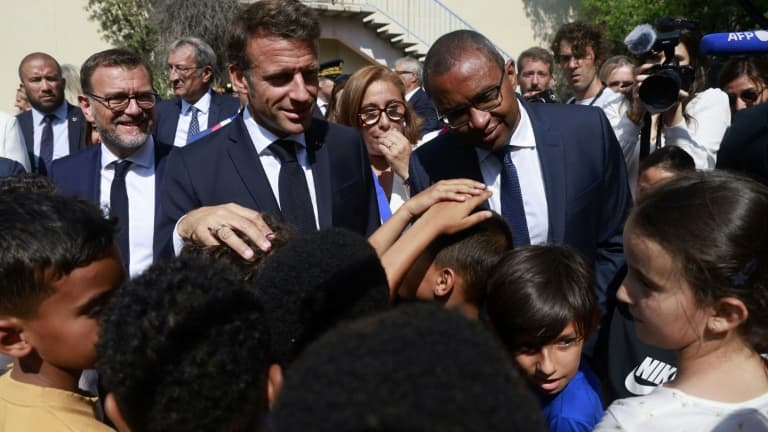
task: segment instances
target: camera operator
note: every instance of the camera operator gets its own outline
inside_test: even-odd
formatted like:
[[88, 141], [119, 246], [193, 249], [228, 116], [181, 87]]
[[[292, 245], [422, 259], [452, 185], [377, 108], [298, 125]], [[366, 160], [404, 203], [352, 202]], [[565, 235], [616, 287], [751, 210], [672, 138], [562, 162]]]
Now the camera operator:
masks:
[[531, 47], [520, 54], [517, 61], [517, 76], [521, 94], [523, 98], [530, 102], [549, 103], [558, 103], [551, 88], [553, 81], [553, 75], [554, 59], [551, 53], [544, 48], [536, 47]]
[[[705, 85], [705, 72], [706, 58], [699, 53], [700, 34], [695, 28], [695, 23], [681, 18], [671, 19], [658, 19], [656, 30], [660, 39], [644, 53], [638, 56], [635, 72], [635, 85], [630, 99], [612, 101], [603, 108], [614, 129], [625, 156], [630, 184], [634, 189], [637, 178], [639, 161], [649, 153], [666, 145], [675, 145], [683, 149], [693, 157], [698, 169], [713, 169], [721, 139], [730, 124], [730, 109], [727, 95], [719, 89], [707, 89]], [[674, 43], [674, 58], [669, 59], [659, 45], [662, 41], [670, 54]], [[677, 76], [677, 87], [670, 89], [668, 82], [670, 76]], [[649, 77], [653, 77], [653, 86], [647, 85], [643, 88]], [[625, 41], [632, 51], [630, 37]], [[664, 84], [658, 85], [661, 80]]]

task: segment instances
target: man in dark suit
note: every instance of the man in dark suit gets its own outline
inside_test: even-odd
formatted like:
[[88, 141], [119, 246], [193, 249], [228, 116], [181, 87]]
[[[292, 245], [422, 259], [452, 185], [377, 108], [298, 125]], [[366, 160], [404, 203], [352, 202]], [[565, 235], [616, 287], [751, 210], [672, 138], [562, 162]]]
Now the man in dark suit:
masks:
[[734, 115], [732, 123], [725, 135], [718, 151], [716, 168], [736, 171], [748, 175], [768, 186], [768, 104], [762, 104], [755, 107], [746, 109], [738, 112]]
[[597, 297], [605, 311], [607, 299], [614, 293], [622, 276], [623, 258], [622, 228], [630, 203], [630, 194], [622, 153], [608, 121], [599, 109], [548, 104], [529, 104], [517, 99], [512, 80], [505, 78], [503, 59], [485, 37], [473, 31], [456, 31], [443, 36], [434, 43], [425, 59], [425, 87], [451, 131], [421, 146], [411, 157], [410, 182], [413, 194], [442, 179], [463, 177], [483, 181], [494, 194], [489, 202], [491, 208], [505, 216], [512, 227], [515, 245], [550, 243], [564, 243], [576, 247], [595, 267]]
[[396, 60], [394, 70], [403, 82], [406, 89], [406, 99], [411, 105], [418, 116], [423, 120], [422, 127], [422, 135], [434, 131], [442, 129], [443, 125], [438, 119], [436, 110], [433, 103], [422, 88], [422, 66], [419, 61], [411, 57], [404, 57]]
[[64, 95], [65, 82], [59, 63], [50, 55], [36, 51], [24, 57], [19, 66], [19, 75], [21, 85], [33, 109], [18, 114], [17, 118], [25, 140], [33, 172], [45, 175], [54, 159], [75, 153], [84, 147], [83, 132], [85, 124], [81, 109], [65, 102]]
[[26, 172], [23, 166], [18, 162], [14, 160], [0, 157], [0, 177], [3, 177], [16, 175], [23, 174]]
[[208, 44], [198, 38], [186, 37], [175, 41], [170, 45], [168, 57], [168, 74], [175, 97], [158, 103], [157, 110], [157, 125], [154, 135], [158, 141], [172, 144], [178, 148], [194, 141], [199, 133], [231, 117], [238, 111], [241, 102], [236, 98], [215, 92], [210, 87], [217, 72], [216, 54]]
[[312, 118], [318, 88], [318, 40], [320, 27], [315, 13], [301, 2], [294, 0], [264, 0], [249, 5], [232, 21], [227, 44], [230, 77], [235, 89], [248, 95], [248, 107], [233, 123], [189, 146], [176, 150], [169, 159], [163, 192], [164, 222], [174, 227], [174, 245], [178, 252], [181, 239], [188, 238], [207, 244], [225, 243], [249, 259], [254, 253], [235, 233], [240, 232], [251, 238], [259, 248], [268, 249], [273, 235], [261, 218], [260, 212], [269, 212], [303, 232], [329, 226], [343, 227], [364, 235], [371, 233], [380, 223], [368, 159], [362, 139], [356, 130]]
[[152, 86], [151, 69], [140, 56], [123, 49], [111, 49], [94, 54], [85, 61], [81, 71], [83, 94], [78, 98], [87, 120], [93, 122], [101, 137], [101, 144], [58, 160], [52, 164], [51, 177], [61, 192], [98, 203], [118, 219], [118, 231], [116, 239], [126, 266], [132, 276], [139, 274], [157, 258], [172, 255], [167, 241], [171, 233], [160, 229], [161, 211], [159, 188], [165, 169], [165, 159], [172, 147], [154, 140], [150, 133], [151, 125], [154, 119], [157, 97]]

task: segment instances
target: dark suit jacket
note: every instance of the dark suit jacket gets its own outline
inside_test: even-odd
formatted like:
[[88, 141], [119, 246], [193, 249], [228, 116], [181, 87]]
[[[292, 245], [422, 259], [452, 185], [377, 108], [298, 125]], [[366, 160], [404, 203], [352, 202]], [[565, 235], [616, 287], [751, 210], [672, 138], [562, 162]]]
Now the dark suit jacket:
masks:
[[[101, 160], [102, 144], [90, 147], [79, 153], [55, 160], [51, 168], [50, 176], [62, 194], [72, 196], [99, 204], [100, 200], [101, 170]], [[172, 146], [155, 141], [155, 223], [153, 247], [153, 254], [155, 259], [172, 256], [171, 244], [167, 242], [172, 232], [167, 230], [163, 232], [161, 224], [163, 203], [161, 199], [160, 188], [166, 169], [166, 158], [170, 153]]]
[[[181, 98], [175, 97], [171, 99], [158, 102], [156, 112], [156, 126], [154, 135], [157, 141], [173, 145], [175, 140], [176, 132], [181, 109]], [[215, 92], [211, 92], [211, 100], [207, 123], [209, 128], [218, 123], [230, 117], [237, 112], [240, 106], [239, 99], [226, 95], [222, 95]]]
[[[85, 148], [83, 136], [85, 125], [85, 119], [80, 108], [67, 103], [67, 113], [69, 146], [69, 154], [72, 155]], [[16, 115], [19, 124], [26, 143], [30, 161], [33, 172], [40, 173], [40, 168], [41, 164], [39, 158], [34, 156], [34, 129], [32, 111], [28, 110]]]
[[[164, 223], [173, 227], [184, 214], [198, 207], [234, 203], [257, 211], [271, 213], [281, 218], [280, 210], [242, 116], [238, 116], [236, 121], [193, 144], [175, 150], [169, 159], [163, 190]], [[314, 182], [320, 227], [340, 227], [367, 236], [379, 226], [379, 215], [369, 160], [360, 134], [355, 129], [314, 119], [305, 135]]]
[[423, 121], [421, 131], [422, 131], [422, 135], [435, 130], [440, 130], [443, 126], [442, 122], [438, 119], [436, 108], [423, 89], [419, 88], [409, 101], [415, 112]]
[[[598, 108], [555, 104], [530, 104], [521, 101], [530, 117], [542, 170], [548, 208], [549, 242], [569, 244], [579, 250], [589, 262], [594, 263], [598, 299], [605, 313], [607, 299], [614, 295], [622, 276], [624, 263], [622, 234], [623, 226], [631, 201], [625, 164], [621, 150], [611, 127], [602, 111]], [[446, 133], [423, 145], [414, 152], [411, 159], [410, 176], [413, 194], [442, 179], [455, 178], [468, 178], [484, 182], [474, 146], [463, 143], [458, 134]]]
[[26, 173], [25, 169], [20, 163], [14, 160], [2, 157], [0, 157], [0, 177], [10, 176], [22, 174]]
[[717, 155], [716, 168], [737, 171], [750, 176], [768, 186], [768, 104], [762, 104], [755, 107], [743, 110], [735, 114], [731, 125], [724, 137]]

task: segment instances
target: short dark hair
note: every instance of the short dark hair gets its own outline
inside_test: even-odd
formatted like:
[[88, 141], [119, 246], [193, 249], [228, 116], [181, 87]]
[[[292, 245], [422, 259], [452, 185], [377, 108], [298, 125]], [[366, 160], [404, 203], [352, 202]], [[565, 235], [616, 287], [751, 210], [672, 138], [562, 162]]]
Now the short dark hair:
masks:
[[759, 353], [768, 348], [768, 223], [768, 187], [746, 177], [718, 170], [702, 172], [685, 172], [641, 195], [627, 220], [625, 232], [654, 242], [680, 263], [683, 278], [688, 282], [698, 303], [707, 306], [720, 298], [731, 297], [741, 300], [748, 310], [748, 319], [738, 328], [741, 334]]
[[226, 42], [226, 49], [228, 62], [243, 71], [247, 71], [251, 66], [246, 55], [246, 49], [249, 38], [256, 36], [277, 36], [287, 39], [292, 39], [311, 42], [316, 44], [320, 34], [320, 25], [316, 13], [302, 2], [297, 0], [261, 0], [238, 8], [227, 29]]
[[109, 254], [114, 244], [115, 220], [106, 219], [101, 209], [93, 203], [45, 192], [17, 192], [0, 195], [0, 282], [0, 314], [24, 317], [34, 314], [39, 304], [53, 293], [52, 282]]
[[0, 197], [11, 194], [20, 193], [28, 193], [32, 192], [41, 193], [53, 194], [57, 193], [57, 188], [53, 181], [49, 177], [32, 173], [26, 173], [12, 176], [0, 177]]
[[254, 251], [254, 256], [249, 259], [245, 259], [235, 250], [225, 244], [211, 245], [196, 242], [190, 239], [185, 240], [180, 256], [202, 256], [214, 261], [220, 261], [230, 265], [237, 270], [243, 280], [250, 281], [254, 279], [260, 270], [266, 258], [276, 250], [282, 247], [296, 235], [293, 227], [278, 221], [268, 213], [262, 213], [263, 221], [269, 226], [274, 234], [274, 238], [270, 242], [272, 246], [270, 250], [265, 252], [258, 247], [251, 239], [241, 232], [235, 229], [234, 233], [249, 247]]
[[93, 89], [91, 83], [92, 76], [96, 69], [100, 67], [120, 67], [130, 69], [137, 67], [143, 67], [148, 74], [150, 83], [153, 83], [153, 75], [151, 67], [143, 57], [129, 50], [120, 48], [114, 48], [95, 53], [88, 58], [83, 64], [80, 71], [81, 88], [84, 93], [92, 93]]
[[677, 146], [670, 145], [662, 148], [651, 153], [644, 159], [640, 162], [639, 173], [641, 174], [650, 168], [655, 167], [661, 168], [667, 171], [680, 172], [696, 170], [695, 163], [692, 157], [684, 150]]
[[554, 37], [551, 45], [551, 49], [555, 56], [559, 55], [561, 42], [565, 41], [571, 44], [573, 55], [577, 57], [581, 57], [585, 56], [587, 47], [591, 47], [594, 53], [595, 59], [595, 65], [598, 66], [606, 59], [610, 52], [612, 44], [606, 36], [602, 27], [596, 24], [579, 21], [570, 23], [566, 23], [559, 28]]
[[40, 52], [34, 52], [26, 55], [21, 61], [18, 68], [19, 79], [23, 82], [23, 66], [28, 62], [32, 60], [49, 60], [53, 62], [56, 66], [59, 80], [61, 80], [63, 76], [62, 70], [61, 66], [55, 58], [50, 55], [46, 53]]
[[458, 432], [481, 431], [546, 431], [536, 400], [522, 381], [505, 352], [479, 322], [467, 319], [455, 311], [428, 304], [409, 304], [381, 314], [347, 324], [328, 333], [305, 351], [288, 374], [271, 416], [275, 429], [285, 432], [314, 431], [319, 432], [342, 431], [449, 431]]
[[130, 281], [116, 293], [102, 316], [100, 337], [97, 346], [98, 359], [97, 366], [106, 390], [113, 393], [122, 415], [133, 430], [148, 431], [193, 430], [253, 430], [266, 406], [266, 391], [268, 334], [261, 307], [254, 294], [230, 267], [222, 263], [213, 263], [201, 257], [187, 256], [153, 264], [146, 272]]
[[509, 226], [504, 218], [494, 212], [492, 217], [466, 229], [453, 234], [440, 236], [428, 246], [427, 251], [434, 259], [434, 265], [453, 269], [462, 277], [466, 289], [462, 294], [465, 300], [479, 307], [484, 298], [488, 280], [494, 267], [502, 256], [513, 247], [513, 240]]
[[470, 30], [458, 30], [446, 34], [437, 39], [430, 48], [424, 61], [423, 84], [427, 93], [431, 92], [430, 83], [431, 78], [448, 72], [463, 61], [466, 53], [471, 52], [479, 53], [498, 66], [500, 71], [504, 72], [504, 59], [490, 40], [478, 32]]
[[319, 336], [342, 321], [363, 316], [389, 307], [388, 286], [386, 275], [375, 251], [365, 239], [357, 234], [339, 228], [331, 228], [297, 237], [267, 258], [255, 282], [267, 315], [271, 336], [271, 360], [286, 368], [300, 353], [305, 347]]
[[552, 76], [554, 69], [554, 60], [553, 56], [547, 49], [540, 47], [531, 47], [522, 52], [518, 57], [517, 61], [517, 65], [518, 73], [522, 73], [522, 66], [524, 60], [529, 59], [536, 61], [540, 61], [549, 65], [549, 72]]
[[574, 321], [577, 335], [586, 341], [596, 330], [600, 317], [600, 310], [594, 291], [594, 278], [592, 270], [581, 255], [574, 248], [558, 245], [521, 247], [512, 251], [499, 261], [490, 278], [487, 302], [488, 314], [493, 327], [501, 340], [510, 351], [515, 352], [525, 340], [529, 345], [532, 341], [541, 346], [554, 341], [570, 322]]

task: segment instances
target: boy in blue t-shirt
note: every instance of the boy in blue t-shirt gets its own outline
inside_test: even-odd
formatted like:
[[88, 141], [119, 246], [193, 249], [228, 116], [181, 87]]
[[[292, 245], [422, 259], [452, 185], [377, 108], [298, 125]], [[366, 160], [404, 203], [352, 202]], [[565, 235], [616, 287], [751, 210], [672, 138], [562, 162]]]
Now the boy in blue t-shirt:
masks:
[[531, 246], [513, 250], [499, 261], [489, 281], [487, 302], [489, 319], [493, 328], [540, 399], [543, 414], [551, 432], [591, 431], [603, 415], [599, 380], [581, 359], [583, 343], [595, 332], [600, 318], [600, 311], [592, 288], [594, 279], [589, 266], [575, 250], [562, 246]]

